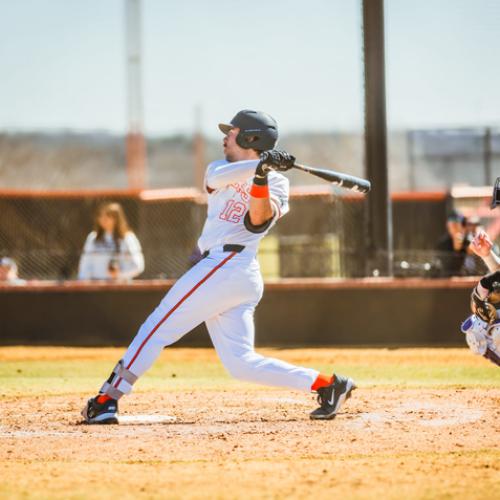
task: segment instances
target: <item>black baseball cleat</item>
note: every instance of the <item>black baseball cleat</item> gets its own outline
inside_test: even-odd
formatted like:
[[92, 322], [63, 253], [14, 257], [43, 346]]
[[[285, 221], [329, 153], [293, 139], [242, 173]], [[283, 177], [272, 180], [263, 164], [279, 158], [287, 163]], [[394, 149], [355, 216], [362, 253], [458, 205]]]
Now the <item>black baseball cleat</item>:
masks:
[[357, 389], [353, 379], [334, 374], [334, 382], [330, 385], [317, 390], [318, 395], [317, 399], [320, 407], [310, 413], [310, 419], [326, 420], [333, 419], [342, 405], [351, 395], [352, 390]]
[[118, 404], [117, 400], [109, 399], [103, 403], [99, 403], [97, 400], [98, 396], [90, 398], [81, 413], [84, 418], [86, 423], [91, 424], [118, 424]]

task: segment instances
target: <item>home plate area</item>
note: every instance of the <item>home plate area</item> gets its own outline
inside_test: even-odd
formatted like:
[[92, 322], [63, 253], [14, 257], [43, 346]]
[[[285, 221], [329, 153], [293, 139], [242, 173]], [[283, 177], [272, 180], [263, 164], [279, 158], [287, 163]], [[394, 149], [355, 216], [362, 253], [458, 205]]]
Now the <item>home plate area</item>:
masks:
[[176, 417], [169, 415], [154, 415], [123, 415], [119, 417], [120, 425], [142, 425], [165, 424], [172, 423], [176, 422]]

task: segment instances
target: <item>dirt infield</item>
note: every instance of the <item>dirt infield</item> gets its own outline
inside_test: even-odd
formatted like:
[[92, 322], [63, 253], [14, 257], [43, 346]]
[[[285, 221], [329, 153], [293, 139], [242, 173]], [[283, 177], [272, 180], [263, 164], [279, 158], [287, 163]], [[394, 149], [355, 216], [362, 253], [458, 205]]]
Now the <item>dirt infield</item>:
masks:
[[[121, 406], [124, 423], [119, 426], [83, 426], [78, 415], [84, 399], [82, 394], [59, 392], [56, 379], [49, 383], [56, 385], [44, 395], [7, 394], [1, 396], [0, 427], [1, 498], [298, 498], [333, 496], [341, 498], [495, 498], [500, 482], [500, 388], [494, 383], [489, 387], [458, 383], [448, 387], [404, 387], [396, 382], [391, 385], [361, 384], [335, 420], [330, 422], [312, 422], [307, 415], [316, 405], [311, 395], [277, 389], [237, 385], [215, 370], [212, 382], [159, 391], [156, 387], [147, 388], [128, 398]], [[21, 372], [38, 360], [49, 360], [57, 373], [57, 363], [71, 357], [76, 365], [90, 355], [86, 350], [57, 351], [52, 358], [47, 350], [30, 351], [0, 350], [0, 359]], [[217, 361], [205, 351], [181, 350], [170, 355], [187, 363], [195, 360], [209, 371]], [[354, 371], [357, 362], [368, 362], [364, 350], [337, 352]], [[302, 351], [280, 351], [282, 358], [314, 357], [314, 350]], [[430, 363], [454, 364], [449, 351], [443, 351], [442, 356], [428, 357]], [[392, 362], [404, 361], [405, 355], [386, 352], [388, 371]], [[107, 361], [110, 353], [101, 349], [91, 358]], [[495, 377], [489, 366], [480, 364], [480, 368]], [[325, 354], [324, 349], [316, 354], [320, 361]]]

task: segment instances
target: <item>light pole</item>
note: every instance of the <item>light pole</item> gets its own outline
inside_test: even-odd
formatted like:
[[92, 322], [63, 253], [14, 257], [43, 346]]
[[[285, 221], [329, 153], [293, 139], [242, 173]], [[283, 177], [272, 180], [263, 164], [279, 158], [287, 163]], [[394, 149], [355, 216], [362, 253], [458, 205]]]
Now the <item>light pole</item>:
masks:
[[128, 128], [126, 139], [126, 158], [128, 185], [130, 189], [144, 189], [147, 184], [146, 146], [143, 131], [142, 73], [141, 69], [142, 59], [141, 28], [141, 0], [125, 0], [126, 47], [127, 101]]

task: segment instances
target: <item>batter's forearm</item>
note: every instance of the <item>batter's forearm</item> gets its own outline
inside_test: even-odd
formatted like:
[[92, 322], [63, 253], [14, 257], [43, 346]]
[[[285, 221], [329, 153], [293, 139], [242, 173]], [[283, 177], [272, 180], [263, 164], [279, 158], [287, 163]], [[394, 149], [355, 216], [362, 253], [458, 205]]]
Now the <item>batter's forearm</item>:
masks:
[[207, 186], [212, 189], [219, 189], [231, 184], [245, 181], [252, 177], [260, 160], [256, 159], [257, 160], [247, 160], [229, 163], [213, 168], [207, 176], [206, 179]]
[[256, 198], [252, 196], [250, 198], [249, 214], [250, 222], [255, 226], [259, 226], [265, 223], [271, 219], [274, 215], [273, 207], [271, 203], [270, 198]]

